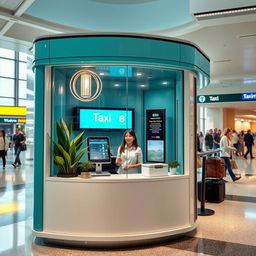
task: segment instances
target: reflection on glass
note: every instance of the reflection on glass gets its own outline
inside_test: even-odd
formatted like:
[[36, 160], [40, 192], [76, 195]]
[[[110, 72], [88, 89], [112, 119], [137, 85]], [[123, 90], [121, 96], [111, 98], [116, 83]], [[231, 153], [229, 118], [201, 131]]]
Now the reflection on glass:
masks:
[[2, 78], [0, 78], [0, 96], [7, 97], [14, 97], [14, 79]]
[[0, 76], [4, 77], [8, 77], [13, 78], [15, 77], [14, 66], [14, 62], [13, 60], [1, 59], [0, 57]]
[[0, 49], [0, 57], [8, 58], [13, 59], [15, 58], [15, 52], [12, 50], [1, 48]]
[[21, 79], [26, 80], [27, 78], [27, 63], [21, 62], [19, 62], [19, 79]]
[[14, 98], [1, 98], [0, 96], [0, 105], [3, 106], [14, 106]]

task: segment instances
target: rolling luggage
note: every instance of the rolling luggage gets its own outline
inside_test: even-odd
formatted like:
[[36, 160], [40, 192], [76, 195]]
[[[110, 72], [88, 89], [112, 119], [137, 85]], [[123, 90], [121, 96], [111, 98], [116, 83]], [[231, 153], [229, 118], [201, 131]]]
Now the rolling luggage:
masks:
[[[225, 183], [223, 179], [216, 179], [212, 178], [210, 179], [206, 179], [205, 182], [205, 200], [208, 202], [219, 203], [225, 200]], [[202, 181], [198, 182], [198, 200], [201, 201], [201, 189]]]
[[224, 160], [221, 158], [210, 158], [206, 159], [206, 170], [205, 177], [220, 178], [222, 178], [226, 176], [225, 165]]

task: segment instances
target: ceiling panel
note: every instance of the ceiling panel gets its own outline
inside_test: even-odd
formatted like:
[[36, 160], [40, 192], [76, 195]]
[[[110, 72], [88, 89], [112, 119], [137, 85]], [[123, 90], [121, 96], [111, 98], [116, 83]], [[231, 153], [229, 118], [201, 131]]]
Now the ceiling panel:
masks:
[[42, 30], [34, 28], [19, 24], [14, 24], [7, 32], [5, 35], [5, 36], [29, 42], [31, 42], [31, 47], [32, 45], [32, 41], [39, 36], [48, 35], [50, 34], [49, 31]]
[[0, 7], [3, 8], [14, 11], [19, 7], [22, 2], [24, 2], [24, 0], [0, 0]]
[[5, 20], [0, 19], [0, 31], [1, 29], [6, 22]]

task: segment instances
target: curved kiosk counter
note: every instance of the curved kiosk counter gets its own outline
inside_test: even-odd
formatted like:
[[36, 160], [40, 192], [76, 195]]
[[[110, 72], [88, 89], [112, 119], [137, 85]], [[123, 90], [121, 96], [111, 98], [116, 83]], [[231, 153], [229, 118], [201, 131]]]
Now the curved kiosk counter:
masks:
[[[34, 182], [34, 234], [47, 240], [62, 243], [70, 243], [89, 246], [110, 246], [131, 245], [161, 240], [174, 236], [185, 234], [195, 229], [197, 224], [196, 173], [196, 87], [206, 85], [209, 80], [209, 59], [198, 47], [189, 42], [176, 39], [137, 34], [108, 34], [61, 35], [37, 38], [34, 43], [34, 67], [36, 83], [35, 175]], [[136, 173], [116, 174], [85, 179], [80, 177], [62, 178], [57, 176], [57, 169], [54, 163], [49, 135], [56, 141], [56, 123], [62, 118], [67, 122], [74, 121], [73, 137], [84, 130], [84, 139], [89, 136], [109, 136], [111, 152], [115, 155], [122, 140], [125, 129], [130, 128], [135, 130], [139, 144], [142, 150], [144, 163], [167, 163], [175, 159], [180, 164], [174, 175], [144, 176], [140, 169]], [[75, 78], [82, 72], [84, 76], [77, 79]], [[86, 153], [81, 161], [87, 161]]]

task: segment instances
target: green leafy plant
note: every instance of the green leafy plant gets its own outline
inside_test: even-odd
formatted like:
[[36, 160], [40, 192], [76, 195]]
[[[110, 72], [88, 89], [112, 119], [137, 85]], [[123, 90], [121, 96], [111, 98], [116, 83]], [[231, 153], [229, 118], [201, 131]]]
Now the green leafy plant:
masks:
[[90, 162], [88, 161], [83, 162], [79, 163], [78, 167], [80, 168], [82, 172], [88, 172], [93, 169], [94, 169], [94, 165]]
[[178, 161], [174, 160], [173, 161], [169, 161], [168, 163], [168, 167], [171, 168], [177, 168], [179, 165]]
[[56, 122], [57, 141], [51, 140], [53, 144], [53, 153], [55, 166], [56, 164], [58, 168], [58, 176], [65, 175], [75, 176], [77, 168], [79, 161], [86, 152], [87, 148], [80, 149], [85, 141], [83, 137], [84, 132], [82, 132], [73, 139], [71, 138], [73, 126], [72, 121], [67, 125], [63, 119], [61, 119], [60, 122]]

